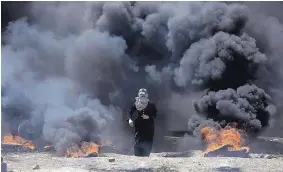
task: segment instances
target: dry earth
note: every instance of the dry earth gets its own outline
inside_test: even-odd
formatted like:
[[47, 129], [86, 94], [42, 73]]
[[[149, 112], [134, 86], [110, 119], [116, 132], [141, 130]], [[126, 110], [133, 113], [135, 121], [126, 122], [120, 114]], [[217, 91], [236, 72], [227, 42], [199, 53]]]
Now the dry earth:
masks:
[[[283, 155], [282, 157], [283, 144], [278, 142], [268, 140], [268, 141], [261, 139], [261, 141], [251, 145], [251, 149], [256, 148], [258, 150], [262, 150], [260, 154], [254, 151], [250, 154], [252, 158], [218, 158], [206, 158], [202, 156], [202, 152], [199, 150], [193, 150], [185, 152], [175, 152], [154, 153], [149, 157], [144, 157], [146, 158], [110, 153], [102, 153], [100, 157], [82, 158], [74, 158], [76, 159], [68, 158], [58, 157], [51, 152], [36, 152], [30, 153], [2, 151], [2, 155], [6, 164], [7, 162], [8, 171], [19, 172], [86, 172], [101, 172], [105, 171], [112, 172], [177, 172], [188, 172], [190, 171], [205, 172], [221, 171], [226, 172], [283, 172]], [[115, 162], [109, 162], [109, 158], [115, 158]], [[32, 170], [36, 165], [38, 165], [40, 169]]]
[[[96, 171], [101, 172], [105, 171], [114, 172], [132, 172], [136, 171], [141, 172], [152, 172], [156, 171], [161, 172], [171, 172], [175, 171], [186, 172], [190, 171], [207, 172], [217, 171], [232, 172], [283, 172], [283, 157], [263, 157], [257, 156], [248, 159], [244, 158], [205, 158], [201, 156], [201, 152], [195, 150], [194, 153], [191, 157], [179, 157], [175, 158], [169, 157], [162, 157], [164, 153], [162, 154], [152, 154], [149, 158], [145, 158], [115, 154], [106, 154], [105, 157], [79, 158], [75, 159], [58, 157], [53, 156], [49, 153], [26, 153], [8, 154], [4, 155], [5, 162], [7, 163], [8, 171], [19, 172], [28, 172], [32, 171], [43, 172], [85, 172]], [[115, 158], [115, 162], [109, 162], [109, 157]], [[39, 169], [32, 170], [35, 165], [39, 165]]]

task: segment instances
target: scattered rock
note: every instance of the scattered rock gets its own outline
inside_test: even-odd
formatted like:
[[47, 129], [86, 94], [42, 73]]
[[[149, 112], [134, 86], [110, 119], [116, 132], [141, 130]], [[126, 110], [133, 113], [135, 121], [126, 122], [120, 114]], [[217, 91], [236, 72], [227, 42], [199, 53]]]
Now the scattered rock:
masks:
[[99, 154], [95, 152], [90, 154], [89, 153], [88, 157], [98, 157], [99, 155]]
[[110, 162], [114, 162], [115, 160], [115, 158], [109, 158], [108, 161]]
[[39, 169], [39, 165], [37, 165], [33, 167], [33, 170], [38, 170]]
[[[240, 171], [236, 169], [221, 169], [221, 167], [225, 167], [231, 165], [237, 165], [239, 169], [245, 169], [245, 171], [254, 171], [254, 169], [259, 169], [258, 172], [271, 171], [279, 171], [282, 167], [282, 162], [283, 158], [265, 159], [266, 158], [261, 159], [225, 158], [205, 158], [201, 155], [196, 154], [193, 152], [191, 158], [175, 158], [167, 157], [165, 158], [158, 156], [154, 153], [148, 157], [144, 158], [118, 154], [105, 154], [105, 157], [95, 158], [77, 158], [71, 159], [57, 156], [57, 155], [49, 153], [22, 153], [19, 157], [15, 158], [15, 156], [9, 154], [3, 157], [5, 161], [9, 166], [8, 170], [12, 170], [16, 172], [24, 171], [31, 172], [37, 172], [41, 171], [50, 172], [83, 172], [96, 171], [119, 172], [170, 172], [185, 171], [183, 172], [192, 171], [207, 171], [211, 172], [228, 171]], [[41, 169], [35, 170], [31, 170], [39, 161], [44, 163], [45, 167], [39, 165]], [[110, 162], [112, 158], [114, 158], [115, 162]]]
[[254, 158], [258, 158], [267, 159], [279, 158], [282, 156], [268, 154], [257, 154], [259, 155], [254, 155]]
[[188, 151], [184, 151], [186, 152], [169, 152], [157, 153], [156, 156], [161, 157], [173, 157], [171, 158], [176, 157], [189, 157], [191, 153]]
[[268, 159], [276, 158], [276, 156], [272, 155], [266, 155], [265, 158]]
[[279, 139], [271, 139], [270, 141], [272, 141], [270, 142], [274, 141], [272, 142], [279, 141]]

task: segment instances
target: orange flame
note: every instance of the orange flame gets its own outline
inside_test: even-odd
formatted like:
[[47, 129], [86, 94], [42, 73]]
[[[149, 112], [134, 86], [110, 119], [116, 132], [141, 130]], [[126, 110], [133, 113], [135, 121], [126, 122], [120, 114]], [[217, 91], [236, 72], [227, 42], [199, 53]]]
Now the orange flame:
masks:
[[7, 144], [16, 145], [20, 145], [27, 148], [32, 149], [32, 150], [36, 148], [36, 146], [31, 142], [33, 141], [26, 140], [22, 138], [19, 136], [14, 136], [11, 134], [7, 134], [9, 135], [4, 136], [4, 138], [2, 142], [2, 143]]
[[45, 148], [45, 149], [53, 147], [53, 145], [47, 145], [43, 147]]
[[82, 157], [86, 157], [92, 154], [92, 153], [96, 153], [98, 156], [100, 146], [92, 142], [83, 142], [80, 148], [78, 145], [74, 145], [67, 149], [66, 154], [67, 157], [77, 158]]
[[227, 127], [223, 129], [217, 130], [213, 128], [207, 127], [201, 129], [201, 134], [208, 145], [207, 148], [204, 153], [208, 153], [209, 152], [214, 151], [224, 146], [229, 146], [229, 150], [232, 151], [240, 150], [244, 150], [247, 152], [249, 152], [249, 148], [247, 147], [242, 147], [242, 138], [240, 133], [239, 132], [236, 128], [228, 127]]

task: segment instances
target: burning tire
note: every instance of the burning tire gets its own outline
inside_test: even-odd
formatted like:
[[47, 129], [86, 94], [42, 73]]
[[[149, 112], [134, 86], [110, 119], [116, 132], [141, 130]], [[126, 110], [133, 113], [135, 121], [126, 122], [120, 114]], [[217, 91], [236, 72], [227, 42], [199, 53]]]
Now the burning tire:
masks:
[[270, 96], [262, 89], [252, 84], [246, 84], [236, 89], [228, 89], [216, 91], [206, 91], [204, 95], [199, 100], [194, 102], [194, 108], [198, 114], [203, 114], [207, 119], [211, 119], [217, 123], [223, 128], [230, 123], [236, 122], [237, 124], [236, 128], [244, 131], [251, 137], [255, 137], [265, 129], [269, 125], [269, 121], [271, 114], [273, 114], [275, 108], [271, 101]]
[[244, 142], [243, 133], [242, 135], [241, 131], [236, 128], [236, 123], [235, 123], [230, 126], [219, 130], [213, 128], [207, 127], [201, 129], [201, 134], [203, 138], [207, 144], [207, 148], [204, 153], [205, 158], [206, 157], [241, 157], [246, 158], [250, 157], [249, 152], [250, 148], [249, 147], [245, 147], [243, 146]]

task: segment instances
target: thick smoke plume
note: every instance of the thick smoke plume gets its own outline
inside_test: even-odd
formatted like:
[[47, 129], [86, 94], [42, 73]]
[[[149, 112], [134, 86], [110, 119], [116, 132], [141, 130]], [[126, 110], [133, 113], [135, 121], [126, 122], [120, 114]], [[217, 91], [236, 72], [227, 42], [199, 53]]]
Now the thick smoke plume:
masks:
[[[191, 45], [190, 49], [185, 52], [180, 62], [180, 67], [175, 70], [175, 80], [178, 86], [185, 86], [189, 83], [207, 87], [214, 89], [227, 88], [236, 88], [243, 84], [247, 83], [248, 79], [253, 79], [253, 76], [259, 64], [266, 60], [265, 55], [259, 52], [254, 39], [245, 34], [241, 35], [240, 37], [222, 32], [218, 32], [212, 37], [208, 39], [204, 39]], [[239, 74], [244, 74], [240, 77], [238, 77]]]
[[[86, 141], [112, 140], [116, 145], [127, 148], [132, 138], [125, 128], [124, 116], [133, 101], [140, 86], [148, 88], [150, 97], [157, 105], [159, 116], [156, 123], [157, 129], [156, 137], [161, 136], [168, 130], [173, 130], [182, 125], [177, 122], [190, 121], [183, 126], [197, 134], [200, 128], [206, 125], [219, 127], [230, 121], [242, 122], [259, 131], [268, 124], [270, 118], [282, 104], [278, 101], [282, 95], [282, 68], [276, 66], [282, 64], [280, 43], [282, 42], [282, 23], [278, 20], [269, 18], [260, 23], [246, 4], [230, 4], [214, 2], [32, 2], [25, 4], [24, 16], [8, 24], [2, 37], [2, 113], [3, 129], [16, 133], [20, 123], [28, 119], [42, 139], [53, 144], [59, 154], [63, 154], [69, 146]], [[192, 108], [192, 100], [195, 100]]]
[[253, 129], [258, 132], [262, 127], [268, 126], [269, 117], [275, 113], [275, 107], [271, 104], [267, 104], [271, 100], [270, 96], [261, 89], [254, 85], [245, 85], [240, 87], [236, 90], [229, 88], [226, 90], [222, 90], [215, 92], [211, 91], [206, 95], [196, 102], [194, 102], [194, 107], [198, 113], [207, 114], [208, 118], [212, 118], [216, 121], [220, 122], [224, 120], [228, 123], [231, 122], [236, 122], [240, 124], [246, 124], [246, 129]]

